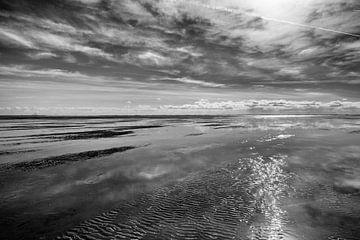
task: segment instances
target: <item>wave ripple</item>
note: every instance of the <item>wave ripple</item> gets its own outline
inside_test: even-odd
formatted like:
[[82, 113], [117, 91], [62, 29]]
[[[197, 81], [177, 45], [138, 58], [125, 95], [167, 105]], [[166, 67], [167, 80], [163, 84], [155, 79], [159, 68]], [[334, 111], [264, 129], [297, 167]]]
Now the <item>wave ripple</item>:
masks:
[[280, 207], [278, 202], [283, 194], [290, 189], [287, 183], [291, 176], [283, 170], [286, 156], [278, 155], [269, 157], [260, 156], [252, 158], [244, 159], [220, 169], [214, 169], [191, 175], [181, 182], [157, 190], [151, 194], [145, 194], [133, 201], [122, 202], [119, 207], [87, 221], [63, 234], [57, 239], [281, 239], [287, 234], [283, 230], [286, 219], [286, 213]]

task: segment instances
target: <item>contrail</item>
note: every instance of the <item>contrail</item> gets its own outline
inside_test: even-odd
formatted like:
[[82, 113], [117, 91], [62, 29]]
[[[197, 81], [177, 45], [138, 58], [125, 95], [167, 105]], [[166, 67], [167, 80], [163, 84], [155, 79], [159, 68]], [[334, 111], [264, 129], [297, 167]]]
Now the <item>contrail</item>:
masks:
[[[289, 24], [306, 28], [317, 29], [319, 30], [331, 32], [341, 34], [347, 35], [355, 37], [360, 37], [360, 35], [346, 32], [342, 31], [335, 30], [327, 28], [310, 25], [303, 24], [290, 21], [285, 20], [281, 20], [273, 18], [262, 16], [257, 16], [260, 18], [265, 20], [272, 21]], [[245, 12], [244, 14], [246, 14]]]
[[249, 16], [256, 17], [264, 20], [282, 23], [293, 25], [306, 28], [322, 30], [323, 31], [331, 32], [360, 38], [360, 35], [342, 31], [321, 27], [311, 25], [303, 24], [295, 22], [284, 20], [268, 17], [250, 13], [238, 10], [222, 7], [217, 6], [213, 6], [205, 4], [190, 2], [189, 2], [185, 0], [171, 0], [169, 1], [176, 2], [186, 2], [189, 4], [195, 5], [214, 10], [221, 11], [238, 14], [243, 14]]

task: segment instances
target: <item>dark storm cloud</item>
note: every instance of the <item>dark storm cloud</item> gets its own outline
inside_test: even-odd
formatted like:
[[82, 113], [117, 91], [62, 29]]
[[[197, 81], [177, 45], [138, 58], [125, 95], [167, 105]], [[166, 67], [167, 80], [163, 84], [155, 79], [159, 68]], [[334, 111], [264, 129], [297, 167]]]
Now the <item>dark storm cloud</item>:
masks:
[[14, 79], [25, 82], [40, 78], [49, 82], [62, 80], [81, 84], [127, 88], [132, 83], [137, 87], [170, 91], [181, 86], [200, 88], [240, 89], [260, 85], [276, 88], [315, 88], [336, 94], [340, 91], [348, 91], [351, 96], [359, 89], [360, 20], [359, 3], [355, 0], [306, 0], [301, 2], [280, 0], [267, 1], [261, 0], [190, 1], [180, 0], [165, 1], [133, 0], [116, 1], [112, 0], [66, 0], [62, 1], [50, 0], [29, 1], [23, 0], [0, 0], [0, 61], [1, 79], [8, 81]]

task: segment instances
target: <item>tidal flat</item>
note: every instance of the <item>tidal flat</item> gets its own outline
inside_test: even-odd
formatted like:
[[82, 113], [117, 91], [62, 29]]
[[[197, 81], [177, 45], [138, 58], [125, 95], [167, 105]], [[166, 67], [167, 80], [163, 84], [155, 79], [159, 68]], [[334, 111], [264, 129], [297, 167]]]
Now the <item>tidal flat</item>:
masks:
[[0, 117], [0, 239], [260, 239], [312, 240], [327, 239], [360, 239], [360, 115], [240, 115], [236, 116], [170, 116], [78, 117]]

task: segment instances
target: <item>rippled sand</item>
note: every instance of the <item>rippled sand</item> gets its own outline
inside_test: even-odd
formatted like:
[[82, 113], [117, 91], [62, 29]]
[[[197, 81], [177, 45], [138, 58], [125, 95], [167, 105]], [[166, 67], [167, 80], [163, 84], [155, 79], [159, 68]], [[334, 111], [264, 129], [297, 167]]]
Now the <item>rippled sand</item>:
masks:
[[360, 239], [360, 116], [262, 116], [251, 116], [176, 117], [78, 118], [48, 118], [16, 119], [4, 118], [0, 120], [0, 211], [1, 239], [275, 239]]

